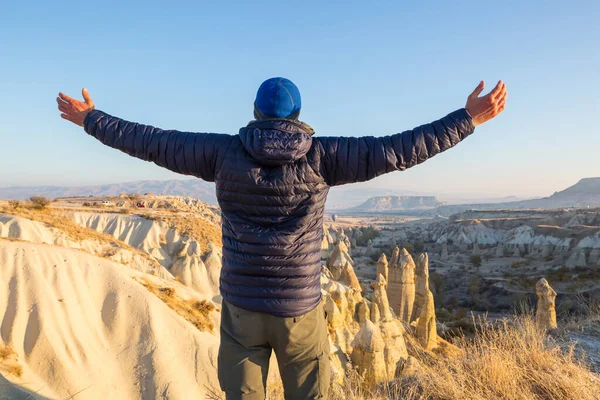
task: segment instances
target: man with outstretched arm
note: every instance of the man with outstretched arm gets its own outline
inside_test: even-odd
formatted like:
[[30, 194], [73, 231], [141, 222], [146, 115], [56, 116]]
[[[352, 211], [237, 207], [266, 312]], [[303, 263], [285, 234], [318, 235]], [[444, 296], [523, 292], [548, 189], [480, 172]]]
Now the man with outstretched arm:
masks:
[[475, 127], [495, 117], [504, 109], [507, 95], [505, 84], [501, 80], [489, 94], [480, 96], [485, 86], [483, 80], [467, 99], [466, 106], [438, 120], [404, 132], [384, 137], [317, 137], [310, 126], [298, 120], [301, 108], [299, 89], [287, 78], [270, 78], [259, 87], [254, 105], [254, 119], [236, 135], [165, 130], [123, 120], [96, 109], [87, 89], [83, 89], [83, 102], [60, 93], [57, 99], [61, 117], [83, 127], [87, 133], [106, 145], [181, 174], [192, 175], [216, 184], [216, 194], [222, 213], [223, 257], [220, 286], [223, 301], [221, 317], [221, 342], [218, 358], [219, 381], [227, 399], [264, 399], [270, 355], [275, 351], [287, 399], [327, 399], [329, 383], [329, 342], [320, 289], [322, 223], [326, 197], [331, 186], [370, 180], [382, 174], [410, 168], [457, 144], [472, 133]]

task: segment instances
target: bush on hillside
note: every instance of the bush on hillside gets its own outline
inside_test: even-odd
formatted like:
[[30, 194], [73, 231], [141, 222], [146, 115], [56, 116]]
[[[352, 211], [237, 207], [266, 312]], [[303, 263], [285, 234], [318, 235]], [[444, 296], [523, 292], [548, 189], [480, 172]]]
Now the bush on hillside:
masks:
[[33, 208], [38, 209], [40, 210], [45, 208], [49, 205], [51, 201], [47, 198], [42, 196], [33, 196], [29, 199], [33, 206]]

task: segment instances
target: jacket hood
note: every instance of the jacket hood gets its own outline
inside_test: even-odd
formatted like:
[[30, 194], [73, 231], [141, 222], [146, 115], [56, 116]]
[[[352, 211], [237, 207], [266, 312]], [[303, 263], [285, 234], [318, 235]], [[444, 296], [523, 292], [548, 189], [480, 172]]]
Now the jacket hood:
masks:
[[312, 145], [312, 137], [314, 130], [308, 125], [303, 122], [285, 119], [270, 119], [266, 120], [259, 120], [250, 122], [246, 127], [241, 128], [239, 133], [242, 144], [248, 153], [260, 164], [272, 166], [288, 164], [294, 163], [303, 157], [310, 149]]

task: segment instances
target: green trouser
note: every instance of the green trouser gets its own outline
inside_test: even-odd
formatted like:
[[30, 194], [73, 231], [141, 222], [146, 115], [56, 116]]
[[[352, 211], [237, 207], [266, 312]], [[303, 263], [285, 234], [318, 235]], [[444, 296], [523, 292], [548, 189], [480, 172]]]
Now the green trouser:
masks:
[[329, 355], [329, 344], [325, 314], [322, 303], [316, 308], [304, 315], [293, 318], [282, 318], [263, 313], [247, 311], [223, 301], [221, 317], [221, 341], [218, 358], [218, 369], [219, 381], [227, 400], [240, 399], [248, 400], [265, 399], [266, 384], [271, 353], [273, 349], [277, 359], [285, 393], [285, 399], [326, 399], [330, 380]]

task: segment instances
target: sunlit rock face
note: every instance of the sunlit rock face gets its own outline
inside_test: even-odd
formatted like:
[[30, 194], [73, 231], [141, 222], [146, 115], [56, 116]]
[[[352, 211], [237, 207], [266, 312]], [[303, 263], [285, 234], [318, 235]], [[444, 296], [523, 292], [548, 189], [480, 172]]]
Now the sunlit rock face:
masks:
[[370, 315], [369, 309], [365, 300], [358, 305], [357, 315], [360, 328], [352, 343], [353, 350], [351, 356], [351, 361], [358, 371], [364, 378], [366, 383], [377, 383], [386, 381], [388, 377], [385, 359], [385, 344], [379, 327], [369, 319]]
[[415, 264], [410, 254], [403, 248], [399, 253], [398, 258], [398, 263], [389, 268], [388, 296], [391, 306], [400, 320], [409, 324], [412, 314], [415, 296]]
[[546, 279], [542, 278], [536, 283], [536, 293], [538, 297], [536, 313], [536, 322], [539, 328], [544, 329], [556, 329], [557, 327], [555, 304], [556, 293], [550, 286]]
[[377, 263], [377, 277], [382, 274], [387, 286], [387, 282], [389, 278], [389, 270], [388, 263], [386, 255], [382, 253]]
[[376, 282], [372, 298], [371, 309], [371, 321], [379, 327], [385, 344], [384, 355], [388, 380], [394, 379], [396, 372], [398, 362], [402, 359], [406, 359], [408, 355], [403, 335], [404, 331], [398, 320], [394, 319], [389, 306], [386, 289], [387, 284], [382, 274], [380, 274]]
[[421, 345], [427, 350], [434, 350], [437, 346], [437, 338], [436, 321], [434, 299], [433, 294], [428, 289], [427, 293], [425, 303], [420, 313], [417, 324], [417, 337]]
[[448, 261], [449, 259], [448, 249], [447, 244], [446, 242], [443, 242], [442, 247], [441, 256], [440, 256], [442, 261]]
[[429, 262], [427, 253], [422, 253], [417, 256], [415, 274], [415, 297], [410, 322], [415, 321], [420, 315], [421, 311], [425, 305], [428, 291], [429, 291]]

